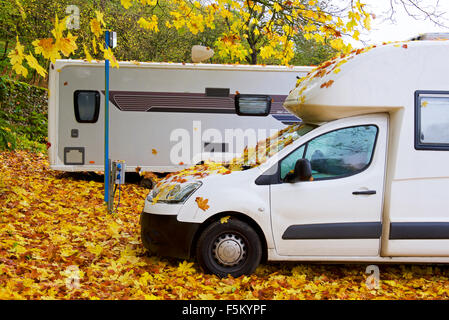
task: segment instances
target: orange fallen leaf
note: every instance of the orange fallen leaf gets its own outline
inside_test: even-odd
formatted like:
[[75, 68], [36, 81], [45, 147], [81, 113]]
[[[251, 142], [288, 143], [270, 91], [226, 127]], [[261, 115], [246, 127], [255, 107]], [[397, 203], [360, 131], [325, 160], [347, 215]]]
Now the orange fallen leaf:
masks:
[[204, 211], [205, 211], [211, 207], [208, 204], [208, 199], [204, 199], [201, 197], [196, 197], [195, 201], [197, 202], [199, 208], [203, 210]]
[[326, 82], [322, 84], [321, 84], [320, 88], [329, 88], [334, 82], [334, 80], [330, 80]]
[[155, 155], [157, 155], [157, 150], [153, 148], [152, 150], [152, 154]]

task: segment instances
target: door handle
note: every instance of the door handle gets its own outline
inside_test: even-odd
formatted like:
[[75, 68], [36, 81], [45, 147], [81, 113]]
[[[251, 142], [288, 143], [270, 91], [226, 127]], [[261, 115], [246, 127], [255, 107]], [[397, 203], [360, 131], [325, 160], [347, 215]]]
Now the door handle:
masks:
[[365, 191], [355, 191], [351, 193], [354, 195], [372, 195], [376, 194], [376, 191], [374, 190], [369, 190]]

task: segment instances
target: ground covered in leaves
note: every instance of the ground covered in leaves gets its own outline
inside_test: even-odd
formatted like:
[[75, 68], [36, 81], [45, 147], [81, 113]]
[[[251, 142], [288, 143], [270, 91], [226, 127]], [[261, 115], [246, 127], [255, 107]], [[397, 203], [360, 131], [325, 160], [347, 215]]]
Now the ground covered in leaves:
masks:
[[366, 284], [366, 265], [326, 265], [291, 263], [265, 264], [259, 267], [253, 275], [222, 279], [202, 273], [194, 262], [164, 259], [148, 255], [140, 242], [139, 215], [143, 207], [143, 199], [149, 191], [134, 184], [127, 184], [122, 193], [120, 207], [115, 215], [107, 215], [103, 202], [103, 191], [101, 179], [88, 179], [89, 175], [61, 173], [50, 170], [45, 155], [22, 152], [1, 152], [0, 160], [0, 299], [447, 299], [449, 295], [449, 268], [445, 266], [380, 265], [380, 281], [378, 289], [369, 289]]

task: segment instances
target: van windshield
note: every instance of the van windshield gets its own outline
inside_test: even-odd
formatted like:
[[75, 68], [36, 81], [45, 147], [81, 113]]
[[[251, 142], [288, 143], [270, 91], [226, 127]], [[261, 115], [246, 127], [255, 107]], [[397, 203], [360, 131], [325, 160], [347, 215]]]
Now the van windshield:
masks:
[[[312, 124], [301, 123], [291, 125], [279, 131], [269, 138], [260, 141], [253, 147], [245, 148], [242, 155], [226, 163], [220, 163], [209, 161], [199, 164], [193, 166], [178, 172], [169, 174], [164, 178], [158, 182], [154, 190], [165, 190], [166, 194], [176, 186], [174, 185], [190, 182], [204, 178], [210, 175], [219, 174], [225, 175], [229, 174], [233, 171], [239, 171], [249, 169], [257, 166], [263, 163], [269, 158], [302, 136], [319, 126]], [[152, 200], [157, 201], [157, 197]]]
[[314, 124], [302, 123], [291, 125], [279, 131], [272, 136], [264, 140], [259, 141], [254, 147], [245, 147], [243, 154], [239, 157], [233, 159], [227, 166], [232, 170], [245, 170], [259, 165], [263, 163], [268, 159], [299, 138], [319, 126]]

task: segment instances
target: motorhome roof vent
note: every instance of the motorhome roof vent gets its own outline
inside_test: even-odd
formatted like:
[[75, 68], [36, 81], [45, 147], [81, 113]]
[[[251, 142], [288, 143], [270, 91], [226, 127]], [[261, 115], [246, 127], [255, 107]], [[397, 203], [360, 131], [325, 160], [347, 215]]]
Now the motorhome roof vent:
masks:
[[424, 33], [410, 39], [411, 41], [420, 40], [449, 40], [449, 33]]
[[214, 51], [211, 48], [199, 45], [194, 45], [192, 48], [192, 54], [191, 52], [192, 58], [192, 62], [197, 63], [201, 62], [210, 58], [214, 55]]

